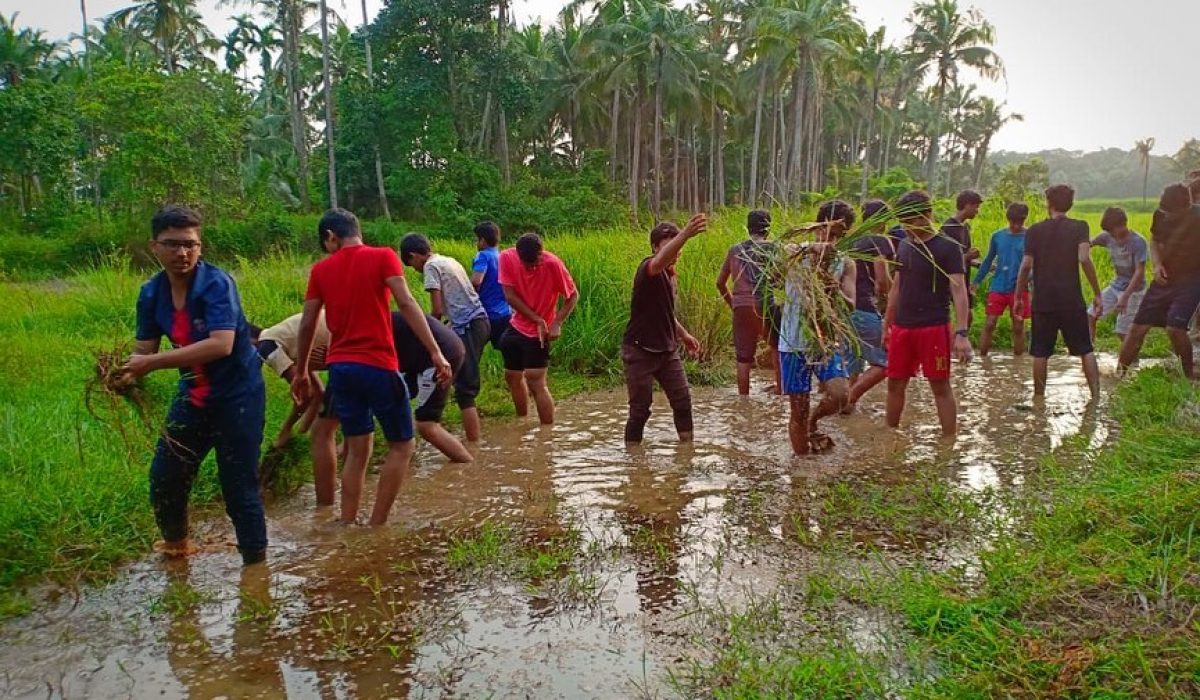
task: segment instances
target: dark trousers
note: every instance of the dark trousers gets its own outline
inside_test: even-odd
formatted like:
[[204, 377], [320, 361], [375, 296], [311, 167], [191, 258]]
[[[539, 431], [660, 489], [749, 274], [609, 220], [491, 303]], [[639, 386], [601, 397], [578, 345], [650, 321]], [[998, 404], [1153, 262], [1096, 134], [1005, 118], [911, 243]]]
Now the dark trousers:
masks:
[[150, 471], [150, 497], [159, 529], [166, 541], [179, 540], [188, 536], [188, 504], [189, 494], [200, 465], [211, 450], [215, 449], [218, 474], [227, 513], [234, 525], [239, 549], [243, 554], [265, 550], [267, 543], [265, 514], [258, 487], [257, 471], [265, 419], [265, 390], [261, 383], [240, 399], [200, 408], [193, 405], [186, 396], [177, 396], [168, 414], [164, 435], [160, 438]]
[[622, 345], [622, 357], [629, 400], [629, 414], [625, 429], [625, 441], [630, 442], [639, 442], [643, 439], [644, 427], [651, 414], [654, 384], [657, 379], [667, 397], [673, 412], [674, 423], [678, 433], [689, 433], [693, 431], [693, 419], [689, 385], [682, 361], [677, 351], [657, 353], [646, 351], [632, 345]]
[[474, 407], [481, 387], [480, 360], [483, 350], [491, 335], [491, 327], [487, 316], [474, 319], [465, 329], [455, 331], [464, 345], [464, 355], [462, 363], [454, 378], [456, 404], [462, 409]]

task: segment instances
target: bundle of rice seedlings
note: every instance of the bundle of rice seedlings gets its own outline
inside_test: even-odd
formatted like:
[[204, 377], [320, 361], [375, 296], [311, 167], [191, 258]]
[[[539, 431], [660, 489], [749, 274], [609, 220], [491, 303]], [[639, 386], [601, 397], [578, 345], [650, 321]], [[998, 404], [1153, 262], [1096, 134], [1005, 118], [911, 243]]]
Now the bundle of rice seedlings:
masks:
[[[147, 415], [149, 404], [148, 398], [139, 382], [123, 371], [125, 360], [130, 354], [129, 343], [122, 343], [108, 349], [95, 350], [95, 374], [84, 385], [84, 404], [90, 415], [120, 435], [127, 448], [131, 449], [135, 446], [146, 447], [150, 441], [147, 436], [153, 434], [153, 428]], [[141, 431], [131, 431], [127, 423], [131, 412], [140, 425]]]

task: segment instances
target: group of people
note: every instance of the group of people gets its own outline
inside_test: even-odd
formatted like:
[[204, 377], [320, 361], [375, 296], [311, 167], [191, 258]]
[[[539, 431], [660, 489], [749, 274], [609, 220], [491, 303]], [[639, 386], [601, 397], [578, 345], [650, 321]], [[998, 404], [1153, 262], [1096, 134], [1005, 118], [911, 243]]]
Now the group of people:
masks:
[[[472, 452], [441, 424], [452, 386], [467, 442], [479, 441], [483, 427], [475, 402], [481, 388], [480, 361], [489, 343], [502, 354], [505, 379], [517, 415], [526, 416], [531, 396], [540, 422], [553, 423], [555, 406], [546, 377], [552, 347], [580, 298], [567, 266], [532, 232], [500, 251], [500, 227], [486, 220], [475, 228], [478, 252], [469, 273], [457, 260], [438, 254], [425, 236], [409, 233], [396, 249], [364, 245], [358, 218], [343, 209], [328, 210], [318, 224], [318, 243], [327, 256], [311, 268], [302, 311], [264, 330], [247, 323], [235, 283], [227, 273], [201, 259], [201, 221], [195, 211], [167, 206], [151, 221], [151, 249], [164, 269], [143, 285], [137, 303], [136, 347], [123, 370], [135, 379], [158, 369], [178, 368], [181, 380], [150, 468], [150, 498], [168, 556], [190, 553], [187, 501], [199, 465], [215, 449], [219, 480], [245, 565], [265, 559], [267, 533], [257, 474], [265, 417], [264, 363], [290, 385], [294, 406], [275, 444], [286, 442], [296, 424], [310, 429], [317, 504], [334, 505], [338, 462], [342, 458], [340, 521], [357, 522], [377, 421], [388, 443], [368, 523], [383, 525], [406, 478], [417, 432], [452, 461], [468, 462]], [[1075, 191], [1063, 184], [1046, 190], [1049, 218], [1026, 229], [1028, 206], [1009, 205], [1007, 227], [993, 234], [985, 257], [972, 245], [970, 227], [984, 199], [972, 190], [958, 195], [956, 213], [937, 227], [929, 194], [912, 190], [892, 205], [867, 200], [859, 213], [841, 199], [821, 204], [811, 241], [782, 245], [770, 240], [771, 213], [754, 209], [747, 218], [748, 238], [729, 249], [715, 284], [732, 312], [738, 393], [747, 396], [761, 343], [768, 345], [774, 392], [788, 396], [790, 445], [797, 455], [830, 449], [833, 441], [817, 428], [823, 418], [852, 411], [863, 395], [887, 379], [886, 423], [899, 427], [909, 382], [920, 373], [930, 385], [943, 433], [956, 431], [957, 408], [950, 380], [952, 360], [969, 361], [973, 297], [990, 275], [980, 353], [990, 353], [999, 316], [1012, 315], [1014, 354], [1024, 353], [1026, 318], [1032, 318], [1030, 345], [1037, 394], [1045, 391], [1047, 364], [1061, 335], [1070, 353], [1080, 358], [1093, 395], [1099, 381], [1093, 343], [1097, 319], [1116, 313], [1123, 368], [1134, 362], [1148, 328], [1165, 326], [1189, 378], [1193, 371], [1188, 325], [1200, 302], [1200, 175], [1165, 191], [1147, 243], [1117, 207], [1104, 212], [1101, 234], [1090, 240], [1087, 222], [1069, 217]], [[642, 441], [657, 382], [667, 396], [680, 441], [693, 439], [694, 423], [683, 352], [699, 353], [700, 344], [678, 319], [676, 262], [689, 240], [706, 232], [707, 218], [700, 213], [685, 224], [659, 223], [649, 233], [649, 252], [636, 269], [621, 355], [630, 403], [623, 437], [631, 444]], [[831, 348], [811, 343], [810, 315], [826, 312], [844, 303], [852, 329]], [[1090, 255], [1094, 245], [1108, 249], [1117, 276], [1102, 290]], [[422, 277], [432, 313], [424, 313], [403, 278], [405, 265]], [[814, 270], [829, 282], [817, 300], [801, 276]], [[1081, 269], [1094, 295], [1090, 311], [1082, 294]], [[814, 407], [810, 401], [814, 380], [823, 395]], [[341, 456], [335, 439], [339, 427], [345, 439]], [[1146, 261], [1153, 263], [1153, 280], [1146, 284]], [[164, 335], [174, 348], [159, 350]]]

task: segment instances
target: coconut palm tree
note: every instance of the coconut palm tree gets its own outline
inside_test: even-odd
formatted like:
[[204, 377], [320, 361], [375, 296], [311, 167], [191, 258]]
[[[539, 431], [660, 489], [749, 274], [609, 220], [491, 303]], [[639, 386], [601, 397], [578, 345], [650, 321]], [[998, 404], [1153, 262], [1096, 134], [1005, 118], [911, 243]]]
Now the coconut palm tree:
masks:
[[1151, 152], [1155, 146], [1156, 140], [1153, 136], [1148, 138], [1136, 141], [1134, 149], [1138, 156], [1140, 164], [1143, 170], [1143, 204], [1146, 204], [1148, 192], [1148, 176], [1151, 163]]
[[995, 41], [995, 29], [977, 10], [961, 11], [956, 0], [926, 0], [915, 5], [909, 19], [914, 29], [909, 39], [909, 49], [917, 58], [919, 65], [931, 68], [934, 73], [934, 123], [925, 168], [925, 174], [931, 190], [935, 188], [940, 144], [945, 118], [946, 97], [950, 88], [958, 83], [960, 66], [966, 66], [975, 69], [986, 78], [994, 79], [1003, 75], [1003, 64], [1000, 58], [991, 48]]
[[26, 28], [18, 31], [15, 25], [18, 12], [7, 18], [0, 14], [0, 86], [16, 86], [29, 77], [35, 76], [46, 67], [48, 61], [58, 49], [58, 45], [45, 39], [42, 31]]
[[152, 46], [169, 74], [174, 73], [180, 66], [182, 53], [193, 63], [203, 58], [206, 51], [218, 45], [213, 35], [204, 23], [196, 5], [196, 0], [141, 0], [133, 5], [115, 12], [112, 16], [124, 20], [129, 28]]
[[980, 188], [983, 174], [992, 138], [1009, 122], [1023, 121], [1023, 115], [1016, 113], [1004, 114], [1005, 105], [996, 103], [992, 98], [984, 96], [977, 99], [967, 119], [967, 127], [972, 133], [968, 140], [976, 144], [974, 156], [974, 188]]

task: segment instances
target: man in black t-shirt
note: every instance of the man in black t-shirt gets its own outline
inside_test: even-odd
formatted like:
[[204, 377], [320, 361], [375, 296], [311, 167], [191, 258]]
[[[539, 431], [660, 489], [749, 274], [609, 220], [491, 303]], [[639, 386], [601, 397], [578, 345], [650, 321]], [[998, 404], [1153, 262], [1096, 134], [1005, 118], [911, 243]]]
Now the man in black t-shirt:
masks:
[[[888, 389], [886, 419], [889, 427], [898, 428], [905, 404], [908, 385], [919, 369], [930, 384], [943, 434], [950, 435], [956, 432], [957, 408], [950, 380], [950, 362], [952, 354], [964, 363], [969, 360], [972, 352], [967, 330], [968, 310], [963, 254], [958, 244], [933, 232], [932, 203], [928, 193], [913, 190], [899, 199], [896, 205], [897, 217], [905, 227], [906, 235], [898, 246], [896, 271], [887, 309], [884, 341], [888, 350], [887, 367]], [[951, 333], [951, 305], [954, 311], [953, 337]]]
[[[402, 375], [415, 405], [413, 412], [418, 433], [451, 461], [462, 463], [473, 461], [473, 457], [463, 444], [440, 423], [450, 390], [451, 383], [439, 383], [432, 359], [400, 312], [392, 312], [393, 340]], [[436, 343], [455, 374], [461, 369], [465, 356], [465, 349], [462, 341], [451, 327], [426, 314], [425, 319]]]
[[[978, 267], [981, 254], [972, 241], [970, 221], [978, 216], [983, 199], [977, 191], [966, 189], [957, 194], [955, 215], [943, 221], [940, 233], [954, 241], [960, 246], [964, 257], [964, 274], [969, 282], [972, 275], [972, 268]], [[974, 296], [968, 285], [968, 298], [969, 304], [968, 329], [973, 323]]]
[[1136, 360], [1146, 335], [1151, 327], [1165, 327], [1175, 352], [1180, 359], [1185, 375], [1194, 379], [1193, 352], [1187, 328], [1200, 303], [1200, 205], [1194, 205], [1188, 185], [1174, 184], [1165, 188], [1151, 226], [1151, 257], [1155, 276], [1144, 296], [1133, 325], [1122, 346], [1118, 366], [1122, 372]]
[[699, 342], [684, 328], [675, 315], [676, 274], [674, 266], [687, 240], [707, 230], [707, 219], [702, 213], [693, 217], [682, 231], [672, 222], [659, 223], [650, 233], [651, 255], [640, 263], [634, 279], [630, 315], [622, 345], [622, 359], [629, 400], [629, 413], [625, 429], [625, 440], [629, 443], [640, 443], [651, 412], [654, 382], [661, 384], [672, 408], [675, 425], [680, 442], [690, 441], [693, 436], [693, 419], [689, 386], [678, 348], [679, 343], [694, 354], [699, 352]]
[[1016, 316], [1027, 317], [1023, 299], [1031, 277], [1034, 285], [1030, 353], [1034, 359], [1034, 377], [1035, 395], [1042, 396], [1045, 392], [1048, 370], [1048, 359], [1055, 351], [1060, 332], [1071, 354], [1081, 358], [1084, 373], [1093, 397], [1099, 394], [1099, 373], [1091, 339], [1088, 313], [1077, 267], [1082, 267], [1093, 292], [1093, 305], [1098, 310], [1102, 303], [1102, 294], [1091, 257], [1088, 223], [1065, 216], [1073, 206], [1075, 191], [1070, 185], [1060, 184], [1046, 189], [1049, 218], [1032, 226], [1027, 232], [1023, 258], [1016, 286]]
[[855, 310], [851, 317], [858, 342], [851, 348], [849, 366], [851, 385], [846, 413], [852, 412], [858, 400], [867, 392], [886, 378], [887, 357], [886, 346], [882, 343], [884, 325], [881, 308], [891, 287], [892, 266], [896, 257], [896, 245], [885, 231], [890, 212], [884, 202], [876, 199], [865, 202], [862, 209], [864, 224], [871, 232], [857, 240], [852, 247], [855, 257], [856, 275]]

